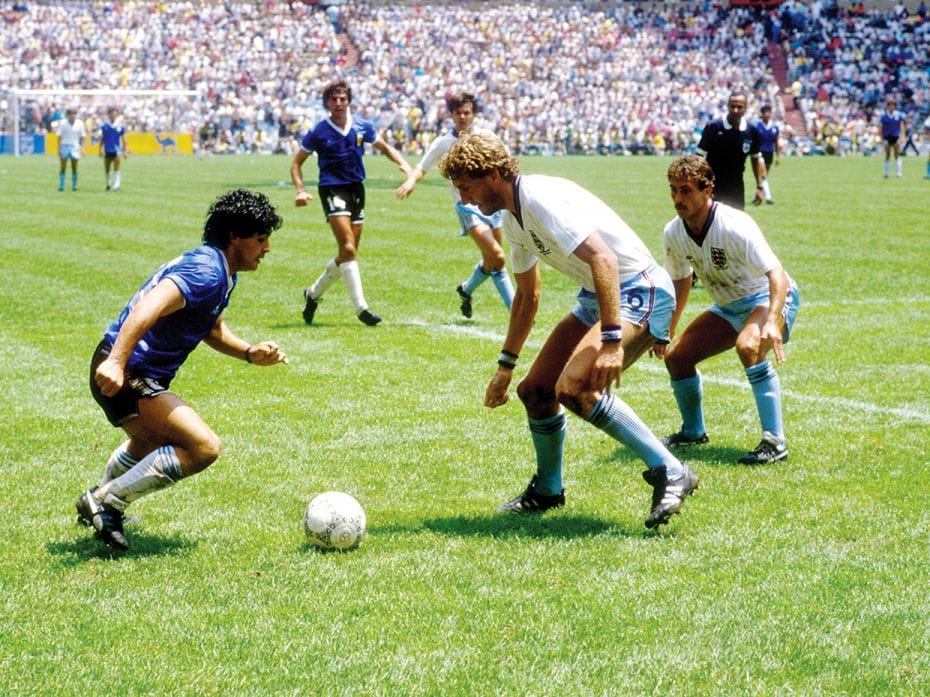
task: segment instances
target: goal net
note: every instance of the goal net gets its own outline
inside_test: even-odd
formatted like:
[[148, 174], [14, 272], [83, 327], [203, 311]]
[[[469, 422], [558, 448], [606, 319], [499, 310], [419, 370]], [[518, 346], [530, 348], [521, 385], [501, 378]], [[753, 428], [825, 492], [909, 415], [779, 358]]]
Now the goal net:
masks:
[[99, 139], [100, 127], [106, 118], [108, 109], [116, 107], [127, 131], [127, 146], [136, 154], [169, 152], [190, 153], [194, 149], [193, 135], [199, 127], [201, 105], [198, 92], [193, 90], [145, 90], [67, 89], [48, 90], [34, 89], [14, 89], [8, 91], [6, 97], [7, 107], [1, 112], [0, 132], [10, 137], [10, 144], [4, 144], [3, 151], [18, 155], [39, 152], [37, 144], [44, 143], [46, 152], [52, 152], [57, 148], [56, 125], [68, 109], [76, 109], [78, 118], [84, 121], [88, 135], [87, 148], [95, 147]]

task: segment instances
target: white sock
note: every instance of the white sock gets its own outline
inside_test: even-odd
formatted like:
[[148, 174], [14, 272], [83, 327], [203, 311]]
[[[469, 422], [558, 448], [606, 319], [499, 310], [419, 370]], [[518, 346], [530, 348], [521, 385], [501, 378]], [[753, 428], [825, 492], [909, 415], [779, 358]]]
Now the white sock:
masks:
[[895, 160], [895, 164], [896, 174], [899, 178], [902, 176], [903, 167], [903, 163], [900, 158]]
[[116, 189], [120, 188], [121, 182], [121, 175], [119, 171], [118, 171], [114, 173], [113, 180], [113, 185], [115, 189]]
[[311, 298], [315, 300], [320, 298], [325, 292], [339, 277], [339, 267], [336, 262], [335, 258], [329, 260], [323, 272], [315, 282], [311, 285], [309, 293]]
[[153, 451], [127, 472], [99, 488], [94, 494], [97, 499], [122, 511], [134, 500], [174, 484], [184, 476], [179, 459], [173, 446], [165, 445]]
[[139, 461], [128, 454], [128, 441], [124, 441], [114, 450], [106, 464], [105, 471], [101, 482], [101, 486], [131, 470]]
[[350, 298], [357, 313], [369, 308], [364, 295], [357, 261], [354, 260], [340, 264], [339, 269], [345, 282]]
[[762, 186], [765, 200], [771, 200], [771, 196], [770, 189], [767, 177], [762, 179]]

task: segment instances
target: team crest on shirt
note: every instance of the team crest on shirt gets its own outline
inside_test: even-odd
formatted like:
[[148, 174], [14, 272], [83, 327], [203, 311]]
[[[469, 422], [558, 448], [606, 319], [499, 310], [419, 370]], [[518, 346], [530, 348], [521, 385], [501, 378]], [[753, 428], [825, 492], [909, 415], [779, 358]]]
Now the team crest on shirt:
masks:
[[545, 256], [549, 255], [552, 252], [535, 233], [531, 229], [528, 232], [532, 239], [537, 250], [539, 254]]
[[363, 143], [363, 134], [361, 133], [357, 133], [356, 136], [356, 147], [361, 147]]
[[744, 155], [748, 154], [750, 150], [751, 144], [750, 142], [744, 141], [742, 144], [742, 150]]
[[710, 255], [711, 261], [716, 268], [721, 269], [725, 269], [727, 265], [727, 259], [725, 250], [721, 248], [710, 247]]

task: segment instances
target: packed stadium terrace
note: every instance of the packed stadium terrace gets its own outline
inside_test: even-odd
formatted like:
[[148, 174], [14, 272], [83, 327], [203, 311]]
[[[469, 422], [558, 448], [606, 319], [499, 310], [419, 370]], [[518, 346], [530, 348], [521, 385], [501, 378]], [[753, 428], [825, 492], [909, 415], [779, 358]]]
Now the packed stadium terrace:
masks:
[[[197, 89], [203, 97], [166, 104], [155, 100], [107, 98], [106, 103], [81, 103], [82, 116], [93, 125], [116, 99], [130, 130], [195, 132], [203, 148], [216, 152], [293, 152], [295, 137], [325, 115], [318, 93], [334, 77], [346, 77], [353, 86], [355, 107], [407, 153], [414, 154], [447, 125], [444, 97], [454, 90], [470, 89], [480, 97], [483, 124], [501, 134], [516, 152], [582, 152], [615, 153], [680, 152], [692, 148], [707, 119], [722, 115], [727, 95], [734, 87], [749, 91], [752, 107], [771, 102], [778, 120], [784, 119], [782, 93], [788, 93], [805, 117], [788, 142], [799, 151], [813, 151], [826, 126], [855, 136], [856, 147], [865, 151], [878, 147], [871, 119], [889, 93], [898, 97], [912, 124], [921, 122], [930, 106], [929, 25], [924, 14], [898, 7], [869, 10], [853, 5], [841, 10], [835, 2], [787, 2], [772, 10], [726, 7], [713, 3], [510, 3], [495, 6], [359, 3], [331, 7], [267, 0], [258, 3], [142, 2], [0, 3], [0, 87], [7, 89]], [[23, 131], [51, 130], [65, 107], [61, 97], [41, 97], [23, 104]], [[768, 48], [772, 40], [786, 63], [780, 89]], [[0, 105], [8, 118], [8, 94]]]

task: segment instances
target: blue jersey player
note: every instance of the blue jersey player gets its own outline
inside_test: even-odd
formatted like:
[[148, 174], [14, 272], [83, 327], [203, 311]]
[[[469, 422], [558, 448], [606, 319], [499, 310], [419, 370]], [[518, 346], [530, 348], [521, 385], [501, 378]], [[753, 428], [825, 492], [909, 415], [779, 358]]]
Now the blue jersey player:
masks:
[[203, 245], [166, 263], [145, 282], [106, 331], [93, 356], [90, 369], [90, 390], [111, 424], [122, 428], [129, 437], [111, 454], [100, 485], [83, 493], [76, 501], [79, 522], [94, 528], [99, 539], [119, 551], [129, 548], [123, 529], [123, 512], [133, 501], [205, 469], [219, 457], [220, 439], [194, 409], [168, 388], [179, 368], [200, 341], [219, 352], [252, 364], [264, 366], [287, 362], [286, 356], [272, 340], [251, 344], [233, 334], [222, 318], [241, 271], [254, 271], [270, 248], [269, 235], [283, 222], [265, 196], [239, 188], [220, 197], [210, 207], [203, 234]]
[[345, 283], [359, 320], [370, 326], [378, 325], [382, 318], [370, 310], [363, 292], [357, 257], [364, 219], [365, 193], [364, 183], [365, 171], [363, 160], [365, 143], [369, 143], [397, 165], [408, 176], [411, 168], [399, 152], [381, 138], [371, 123], [350, 114], [352, 92], [345, 80], [337, 80], [326, 86], [322, 94], [323, 102], [330, 115], [305, 135], [290, 168], [291, 179], [296, 189], [295, 206], [305, 206], [314, 197], [305, 189], [301, 168], [311, 153], [316, 153], [319, 167], [318, 192], [323, 209], [337, 243], [337, 252], [314, 283], [304, 290], [305, 304], [302, 317], [311, 325], [322, 295], [341, 275]]
[[884, 163], [884, 177], [888, 179], [890, 168], [890, 157], [892, 152], [894, 153], [896, 174], [897, 179], [902, 177], [902, 162], [900, 156], [900, 141], [906, 118], [902, 112], [896, 109], [896, 101], [892, 98], [888, 98], [886, 104], [886, 109], [879, 119], [882, 139], [884, 143], [885, 158]]
[[760, 120], [754, 125], [759, 137], [759, 149], [762, 156], [766, 171], [762, 181], [763, 196], [767, 204], [773, 204], [768, 175], [773, 165], [778, 166], [780, 162], [780, 128], [772, 119], [772, 107], [766, 103], [760, 110]]
[[[126, 131], [122, 123], [117, 122], [118, 109], [111, 108], [107, 111], [108, 119], [101, 127], [101, 139], [100, 154], [104, 161], [106, 185], [106, 190], [120, 191], [121, 181], [120, 167], [122, 154], [127, 154], [125, 135]], [[111, 184], [110, 172], [112, 164], [113, 178]]]

